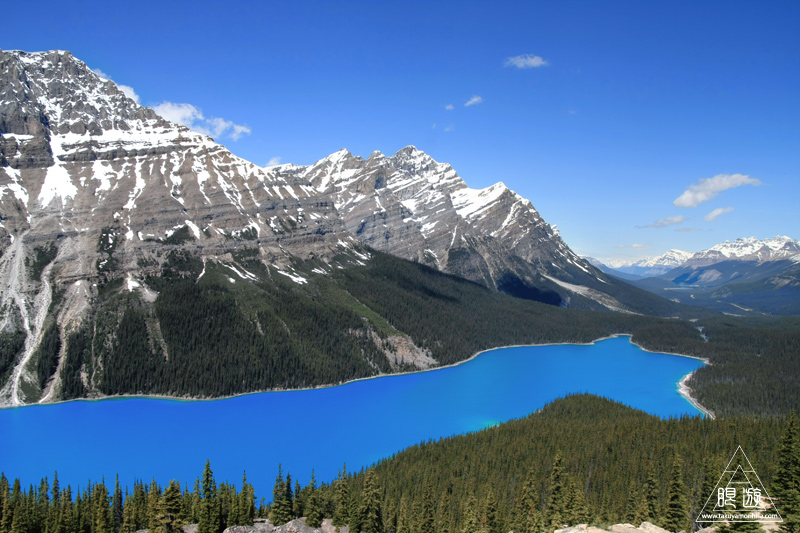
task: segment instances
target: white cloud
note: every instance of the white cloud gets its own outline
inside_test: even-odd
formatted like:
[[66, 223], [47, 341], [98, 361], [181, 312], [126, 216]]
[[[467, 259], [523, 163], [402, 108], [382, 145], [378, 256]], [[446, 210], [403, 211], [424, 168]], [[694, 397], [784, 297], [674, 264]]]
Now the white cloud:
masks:
[[631, 245], [631, 248], [636, 249], [643, 249], [647, 248], [647, 245], [643, 244], [635, 243]]
[[233, 126], [233, 130], [230, 134], [230, 137], [234, 140], [238, 140], [242, 135], [251, 133], [251, 129], [246, 126], [235, 124]]
[[107, 74], [101, 70], [97, 68], [91, 68], [92, 71], [100, 77], [105, 79], [107, 80], [111, 80], [112, 78]]
[[451, 132], [455, 130], [454, 125], [448, 125], [448, 126], [444, 128], [445, 133], [446, 132]]
[[463, 105], [467, 107], [479, 104], [483, 102], [482, 96], [474, 95]]
[[714, 220], [719, 216], [726, 213], [733, 211], [733, 207], [727, 207], [725, 208], [719, 208], [715, 209], [704, 217], [704, 220], [710, 222]]
[[251, 129], [246, 126], [237, 124], [219, 117], [205, 118], [201, 110], [190, 104], [184, 103], [163, 102], [152, 107], [156, 112], [169, 121], [183, 125], [199, 133], [216, 138], [226, 135], [234, 140], [238, 140], [242, 135], [251, 133]]
[[[117, 87], [128, 97], [132, 99], [135, 103], [139, 104], [140, 100], [139, 96], [132, 87], [127, 85], [117, 84]], [[106, 80], [114, 82], [110, 75], [99, 69], [93, 67], [92, 71], [100, 77]]]
[[745, 185], [752, 185], [757, 186], [763, 183], [759, 180], [746, 175], [738, 174], [719, 174], [711, 178], [700, 178], [697, 184], [692, 184], [673, 202], [675, 206], [682, 207], [695, 207], [701, 203], [715, 198], [719, 193], [725, 190]]
[[267, 163], [267, 167], [281, 164], [281, 157], [279, 156], [275, 156], [270, 159]]
[[446, 110], [450, 111], [454, 109], [454, 106], [451, 104], [449, 104], [445, 106], [445, 110]]
[[207, 120], [213, 134], [212, 136], [215, 137], [220, 136], [224, 131], [233, 127], [234, 125], [232, 121], [228, 121], [224, 119], [220, 118], [212, 118]]
[[124, 94], [138, 104], [140, 103], [140, 99], [139, 95], [135, 92], [133, 88], [129, 86], [120, 84], [118, 87]]
[[504, 65], [507, 67], [512, 66], [518, 69], [536, 68], [548, 65], [548, 62], [539, 56], [531, 54], [523, 54], [517, 56], [506, 58]]
[[637, 228], [661, 228], [682, 223], [685, 219], [681, 214], [676, 216], [668, 217], [657, 220], [653, 223], [641, 226], [634, 226]]
[[160, 115], [169, 121], [190, 127], [197, 120], [205, 120], [201, 111], [191, 104], [184, 103], [163, 102], [154, 106], [153, 109]]

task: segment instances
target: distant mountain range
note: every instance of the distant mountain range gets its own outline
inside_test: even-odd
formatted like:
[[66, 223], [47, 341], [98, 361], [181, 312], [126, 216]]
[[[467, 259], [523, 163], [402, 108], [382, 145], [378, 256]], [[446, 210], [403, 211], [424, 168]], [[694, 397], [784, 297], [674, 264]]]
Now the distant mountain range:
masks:
[[595, 259], [589, 259], [594, 265], [607, 273], [632, 281], [635, 285], [678, 302], [694, 305], [700, 305], [732, 314], [756, 314], [761, 313], [800, 314], [800, 242], [785, 236], [777, 236], [771, 239], [743, 238], [718, 244], [706, 250], [691, 254], [674, 249], [661, 256], [629, 263], [622, 262], [605, 265]]
[[628, 279], [636, 279], [661, 275], [666, 273], [672, 269], [681, 266], [692, 257], [693, 253], [672, 249], [664, 254], [653, 258], [647, 258], [635, 261], [612, 261], [604, 263], [594, 258], [586, 258], [593, 264], [602, 270], [615, 275], [626, 274], [630, 276], [619, 276]]

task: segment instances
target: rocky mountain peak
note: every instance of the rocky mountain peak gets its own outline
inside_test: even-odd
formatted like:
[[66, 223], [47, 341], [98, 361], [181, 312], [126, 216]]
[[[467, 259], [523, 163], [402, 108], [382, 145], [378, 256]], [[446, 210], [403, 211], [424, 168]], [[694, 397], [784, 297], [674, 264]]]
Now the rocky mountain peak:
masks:
[[396, 169], [418, 174], [425, 173], [433, 174], [446, 172], [451, 169], [450, 165], [436, 162], [435, 160], [424, 152], [419, 150], [414, 145], [409, 145], [396, 153], [390, 158], [392, 166]]
[[0, 63], [2, 70], [0, 88], [0, 133], [10, 133], [36, 136], [46, 134], [102, 135], [104, 131], [141, 129], [146, 125], [152, 128], [168, 128], [170, 124], [151, 109], [140, 106], [130, 99], [111, 81], [100, 77], [83, 62], [65, 51], [54, 51], [30, 53], [18, 51], [0, 52]]

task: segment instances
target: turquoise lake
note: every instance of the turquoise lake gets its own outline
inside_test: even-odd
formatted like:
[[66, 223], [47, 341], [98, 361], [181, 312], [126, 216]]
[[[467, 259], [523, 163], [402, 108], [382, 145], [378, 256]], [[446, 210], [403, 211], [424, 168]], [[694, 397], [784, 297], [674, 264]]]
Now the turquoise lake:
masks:
[[186, 401], [137, 398], [71, 402], [0, 410], [0, 470], [11, 479], [19, 477], [25, 487], [57, 471], [60, 484], [85, 487], [87, 480], [112, 482], [117, 473], [122, 484], [132, 487], [134, 479], [155, 480], [164, 484], [175, 478], [191, 487], [209, 458], [216, 480], [240, 483], [244, 469], [260, 497], [270, 498], [279, 463], [301, 483], [306, 483], [313, 467], [318, 481], [331, 481], [344, 462], [353, 471], [419, 442], [481, 429], [494, 424], [528, 415], [558, 397], [585, 392], [604, 396], [662, 417], [701, 414], [677, 392], [677, 384], [683, 376], [704, 365], [700, 360], [644, 351], [629, 342], [629, 337], [620, 337], [589, 344], [504, 348], [486, 352], [461, 365], [428, 372], [376, 378], [323, 389], [261, 393], [214, 401]]

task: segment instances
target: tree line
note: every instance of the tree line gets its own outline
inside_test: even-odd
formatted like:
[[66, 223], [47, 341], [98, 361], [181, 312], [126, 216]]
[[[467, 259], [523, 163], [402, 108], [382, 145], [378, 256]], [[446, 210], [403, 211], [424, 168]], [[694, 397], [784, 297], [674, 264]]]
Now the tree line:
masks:
[[183, 525], [198, 524], [198, 533], [220, 533], [227, 527], [238, 525], [252, 525], [256, 513], [254, 489], [243, 476], [241, 492], [231, 483], [216, 484], [208, 462], [201, 478], [197, 478], [193, 491], [173, 480], [163, 487], [154, 480], [147, 484], [137, 480], [130, 493], [126, 487], [124, 494], [117, 478], [112, 490], [104, 482], [90, 483], [84, 490], [73, 492], [72, 486], [61, 487], [56, 472], [52, 482], [44, 477], [36, 488], [31, 484], [26, 490], [17, 478], [12, 483], [0, 473], [0, 533], [133, 533], [140, 530], [168, 533], [180, 532]]

